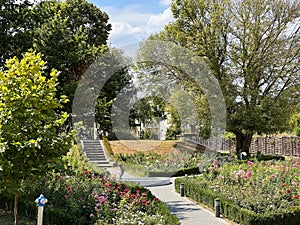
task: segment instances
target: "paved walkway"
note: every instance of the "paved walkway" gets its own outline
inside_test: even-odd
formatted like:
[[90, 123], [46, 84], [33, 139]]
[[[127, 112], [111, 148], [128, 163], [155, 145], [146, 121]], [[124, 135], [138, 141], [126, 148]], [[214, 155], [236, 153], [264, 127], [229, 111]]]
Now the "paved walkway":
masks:
[[[147, 187], [152, 193], [154, 195], [166, 204], [170, 210], [172, 214], [175, 214], [179, 219], [182, 225], [221, 225], [230, 224], [223, 219], [214, 217], [216, 216], [211, 212], [201, 207], [185, 197], [181, 197], [178, 193], [175, 192], [174, 187], [174, 182], [175, 178], [170, 178], [171, 184], [167, 185], [152, 187]], [[120, 170], [117, 166], [112, 168], [106, 168], [110, 173], [118, 178], [120, 174]], [[122, 178], [126, 179], [127, 178], [133, 178], [135, 177], [129, 174], [125, 172]]]

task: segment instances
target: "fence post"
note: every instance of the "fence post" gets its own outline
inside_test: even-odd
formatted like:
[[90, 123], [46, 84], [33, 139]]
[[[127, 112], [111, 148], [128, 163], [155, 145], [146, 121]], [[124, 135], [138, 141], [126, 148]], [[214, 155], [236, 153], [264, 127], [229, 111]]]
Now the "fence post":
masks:
[[38, 214], [37, 225], [42, 225], [43, 221], [43, 212], [45, 204], [49, 201], [42, 195], [44, 194], [41, 194], [40, 197], [35, 200], [36, 204], [37, 202], [38, 210]]

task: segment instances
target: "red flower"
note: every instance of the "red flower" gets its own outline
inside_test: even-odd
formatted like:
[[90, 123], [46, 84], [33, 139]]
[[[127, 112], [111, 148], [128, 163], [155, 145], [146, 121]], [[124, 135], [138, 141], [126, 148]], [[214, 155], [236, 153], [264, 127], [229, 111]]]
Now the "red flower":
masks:
[[287, 189], [286, 192], [286, 194], [288, 194], [292, 192], [290, 189]]
[[67, 188], [67, 190], [69, 193], [72, 192], [72, 187], [69, 185]]
[[300, 196], [298, 195], [297, 195], [293, 198], [298, 199], [300, 198]]

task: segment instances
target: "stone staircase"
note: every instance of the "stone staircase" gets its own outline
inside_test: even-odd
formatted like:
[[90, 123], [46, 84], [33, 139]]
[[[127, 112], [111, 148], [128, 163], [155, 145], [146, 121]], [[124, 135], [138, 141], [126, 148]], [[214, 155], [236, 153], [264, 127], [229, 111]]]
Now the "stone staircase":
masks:
[[100, 167], [106, 168], [108, 167], [112, 167], [113, 165], [113, 164], [109, 159], [105, 152], [103, 144], [101, 140], [82, 140], [81, 143], [84, 154], [86, 155], [90, 163], [93, 163]]

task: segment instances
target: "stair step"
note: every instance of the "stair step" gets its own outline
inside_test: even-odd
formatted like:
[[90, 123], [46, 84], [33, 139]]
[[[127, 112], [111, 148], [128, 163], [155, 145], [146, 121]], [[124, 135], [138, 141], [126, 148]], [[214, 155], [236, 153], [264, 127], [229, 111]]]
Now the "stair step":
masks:
[[89, 157], [89, 161], [98, 160], [108, 160], [104, 157]]
[[112, 162], [105, 160], [91, 160], [88, 162], [92, 163], [103, 164], [108, 164]]
[[83, 140], [82, 143], [83, 151], [87, 157], [89, 162], [95, 164], [99, 167], [112, 167], [113, 165], [113, 163], [109, 161], [106, 157], [104, 148], [103, 147], [103, 146], [99, 140]]

